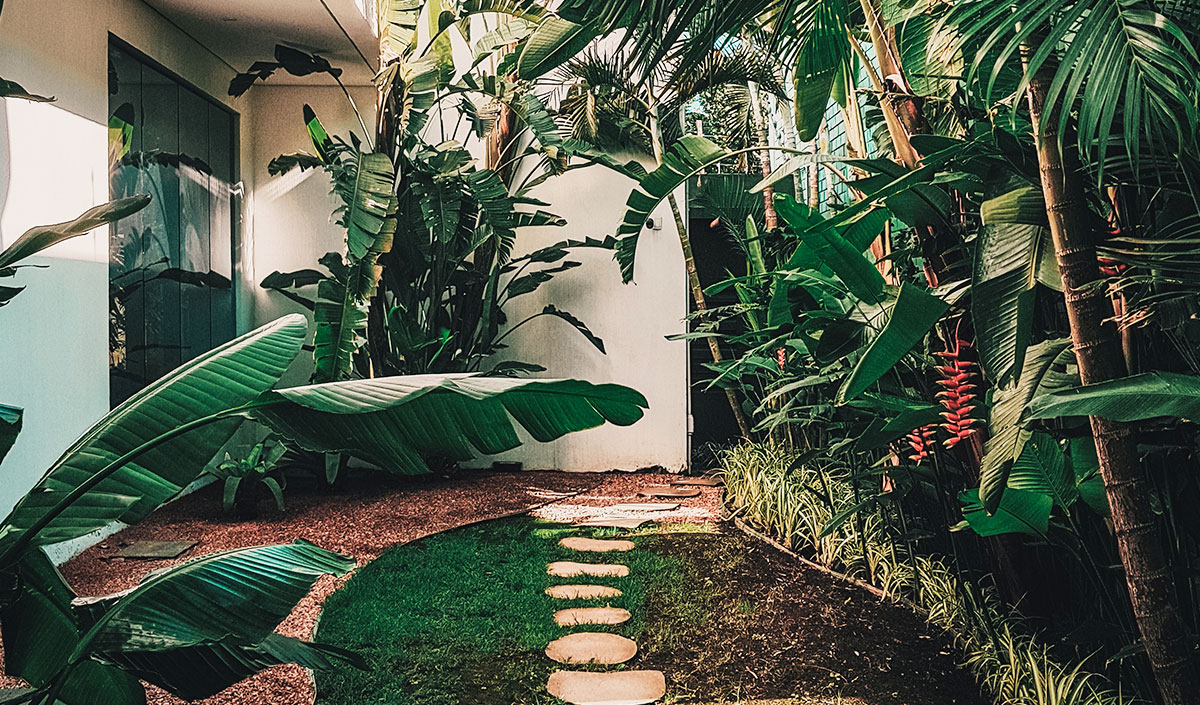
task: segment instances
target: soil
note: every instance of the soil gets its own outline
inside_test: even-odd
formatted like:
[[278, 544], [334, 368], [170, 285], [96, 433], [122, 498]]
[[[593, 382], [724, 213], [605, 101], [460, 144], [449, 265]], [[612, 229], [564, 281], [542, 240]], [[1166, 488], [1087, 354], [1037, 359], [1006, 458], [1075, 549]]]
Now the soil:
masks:
[[947, 636], [928, 625], [907, 607], [880, 600], [864, 590], [836, 579], [727, 526], [725, 535], [663, 535], [649, 547], [662, 554], [683, 557], [697, 589], [711, 589], [708, 620], [682, 620], [671, 614], [672, 595], [648, 590], [646, 636], [640, 657], [629, 663], [630, 668], [661, 669], [668, 674], [669, 690], [681, 703], [743, 702], [756, 700], [857, 702], [906, 705], [927, 704], [984, 705], [988, 702], [968, 672], [957, 667], [954, 648]]

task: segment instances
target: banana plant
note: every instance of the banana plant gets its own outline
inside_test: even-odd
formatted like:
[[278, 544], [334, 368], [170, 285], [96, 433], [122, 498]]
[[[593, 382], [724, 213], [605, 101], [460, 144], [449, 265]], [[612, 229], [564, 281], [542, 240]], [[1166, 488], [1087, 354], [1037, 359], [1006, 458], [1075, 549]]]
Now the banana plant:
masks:
[[64, 452], [0, 525], [0, 572], [4, 577], [0, 613], [8, 672], [34, 686], [29, 702], [73, 705], [142, 703], [145, 697], [139, 678], [190, 700], [212, 694], [268, 666], [291, 661], [316, 669], [357, 658], [336, 648], [281, 637], [272, 631], [321, 574], [345, 574], [355, 561], [305, 543], [245, 549], [203, 557], [149, 577], [130, 593], [78, 601], [42, 549], [47, 545], [82, 537], [115, 521], [137, 523], [192, 482], [244, 419], [263, 423], [288, 444], [314, 451], [351, 454], [398, 474], [428, 472], [424, 458], [432, 454], [459, 460], [513, 448], [520, 444], [513, 421], [541, 442], [608, 422], [627, 426], [640, 418], [647, 403], [636, 391], [616, 385], [594, 385], [574, 380], [522, 380], [453, 375], [369, 379], [272, 389], [300, 351], [309, 328], [303, 316], [291, 315], [242, 336], [178, 368], [114, 409]]

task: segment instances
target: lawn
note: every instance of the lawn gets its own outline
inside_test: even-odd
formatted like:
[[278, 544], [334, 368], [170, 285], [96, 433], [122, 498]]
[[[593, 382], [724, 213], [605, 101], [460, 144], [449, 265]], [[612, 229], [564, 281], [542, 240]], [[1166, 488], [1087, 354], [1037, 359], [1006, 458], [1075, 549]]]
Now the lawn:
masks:
[[[550, 640], [588, 627], [559, 628], [551, 620], [555, 608], [608, 604], [630, 610], [634, 618], [613, 630], [637, 641], [640, 651], [627, 667], [661, 669], [668, 675], [668, 703], [739, 702], [743, 699], [867, 697], [869, 702], [904, 702], [917, 694], [927, 703], [975, 703], [978, 692], [968, 675], [956, 670], [941, 638], [929, 634], [916, 616], [838, 583], [744, 537], [696, 527], [671, 527], [632, 536], [639, 549], [611, 559], [631, 566], [629, 578], [557, 578], [546, 576], [545, 565], [556, 560], [589, 560], [557, 546], [557, 539], [581, 530], [521, 517], [472, 525], [393, 548], [365, 567], [326, 601], [318, 639], [365, 654], [370, 669], [317, 673], [318, 704], [347, 705], [370, 702], [394, 705], [536, 705], [558, 703], [545, 692], [546, 679], [557, 666], [541, 653]], [[622, 589], [622, 597], [604, 601], [559, 601], [544, 595], [546, 586], [567, 582], [610, 585]], [[600, 538], [613, 533], [597, 529], [586, 533]]]

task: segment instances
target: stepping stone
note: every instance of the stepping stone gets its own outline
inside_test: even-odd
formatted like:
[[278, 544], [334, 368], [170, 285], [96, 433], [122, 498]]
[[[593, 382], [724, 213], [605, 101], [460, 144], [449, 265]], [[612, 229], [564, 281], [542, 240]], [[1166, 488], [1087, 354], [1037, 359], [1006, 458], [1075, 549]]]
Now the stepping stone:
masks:
[[607, 586], [595, 585], [556, 585], [546, 588], [545, 594], [554, 599], [609, 599], [619, 597], [623, 594], [621, 590]]
[[630, 612], [622, 608], [602, 607], [589, 607], [585, 608], [572, 608], [559, 610], [554, 613], [555, 622], [560, 626], [565, 627], [583, 625], [617, 625], [622, 624], [631, 618]]
[[545, 652], [550, 659], [565, 664], [590, 664], [613, 665], [623, 663], [634, 657], [637, 652], [636, 641], [614, 634], [599, 632], [583, 632], [570, 634], [553, 641], [546, 647]]
[[587, 527], [615, 528], [628, 529], [635, 529], [651, 520], [646, 518], [624, 517], [613, 517], [599, 517], [577, 523], [576, 526]]
[[651, 498], [687, 498], [699, 496], [701, 493], [701, 489], [678, 486], [669, 486], [667, 487], [654, 487], [641, 490], [637, 493], [640, 496]]
[[632, 541], [624, 540], [611, 540], [593, 539], [582, 537], [568, 537], [560, 540], [559, 545], [565, 548], [578, 551], [593, 552], [623, 552], [632, 550], [636, 547]]
[[560, 671], [551, 674], [546, 686], [551, 696], [559, 698], [573, 705], [648, 705], [662, 698], [666, 689], [665, 677], [661, 671], [635, 671], [596, 672]]
[[197, 541], [172, 541], [140, 540], [132, 543], [115, 554], [119, 558], [143, 560], [159, 560], [176, 558], [197, 544]]
[[718, 477], [684, 477], [674, 480], [672, 484], [678, 486], [692, 486], [715, 487], [723, 485], [723, 481]]
[[679, 509], [680, 505], [677, 503], [622, 503], [606, 507], [604, 508], [611, 511], [626, 512], [669, 512]]
[[624, 577], [629, 575], [629, 569], [627, 565], [607, 564], [595, 564], [564, 561], [559, 561], [548, 564], [547, 574], [556, 577], [573, 577], [585, 575], [596, 577]]

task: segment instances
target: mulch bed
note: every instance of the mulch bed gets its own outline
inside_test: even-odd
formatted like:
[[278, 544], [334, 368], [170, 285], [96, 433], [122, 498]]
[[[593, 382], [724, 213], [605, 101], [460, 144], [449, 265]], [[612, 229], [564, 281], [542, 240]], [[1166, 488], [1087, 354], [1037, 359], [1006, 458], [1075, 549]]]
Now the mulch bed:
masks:
[[[670, 690], [686, 702], [729, 702], [781, 698], [818, 698], [838, 702], [879, 704], [982, 705], [988, 702], [969, 673], [957, 666], [956, 651], [948, 637], [903, 606], [884, 601], [855, 586], [813, 568], [728, 526], [725, 536], [662, 536], [654, 549], [674, 556], [686, 556], [699, 590], [706, 583], [720, 587], [708, 621], [684, 627], [660, 648], [650, 643], [637, 668], [660, 668], [669, 674]], [[652, 593], [645, 606], [651, 621], [656, 613]]]
[[[219, 487], [210, 486], [165, 506], [147, 520], [105, 540], [62, 566], [63, 574], [80, 596], [104, 595], [133, 587], [149, 572], [214, 552], [272, 543], [288, 543], [300, 537], [326, 548], [354, 556], [361, 567], [389, 547], [473, 522], [523, 511], [548, 501], [535, 492], [584, 492], [600, 486], [631, 492], [648, 485], [671, 481], [666, 475], [541, 472], [503, 473], [464, 471], [449, 477], [435, 475], [407, 478], [371, 472], [348, 478], [347, 486], [333, 490], [290, 486], [285, 494], [288, 510], [281, 514], [263, 502], [260, 517], [248, 522], [227, 517], [220, 512]], [[313, 701], [312, 683], [306, 671], [296, 665], [273, 667], [202, 702], [206, 705], [242, 705], [249, 703], [304, 705]], [[277, 630], [284, 635], [310, 639], [322, 602], [345, 581], [326, 575]], [[174, 560], [128, 560], [115, 557], [120, 550], [138, 540], [197, 541], [197, 545]], [[149, 705], [177, 705], [184, 702], [154, 687], [148, 687]], [[0, 676], [0, 688], [21, 686], [17, 680]]]

